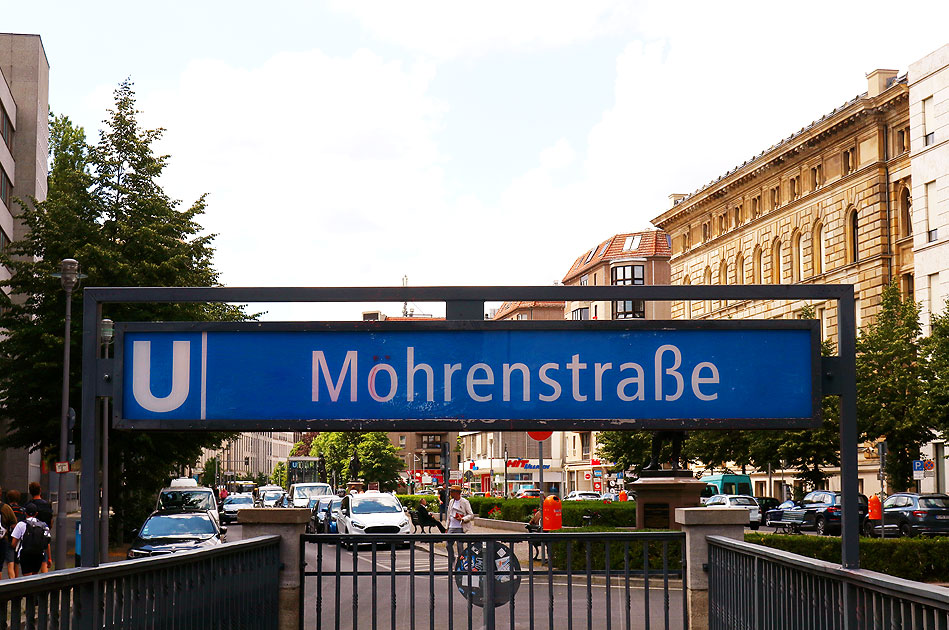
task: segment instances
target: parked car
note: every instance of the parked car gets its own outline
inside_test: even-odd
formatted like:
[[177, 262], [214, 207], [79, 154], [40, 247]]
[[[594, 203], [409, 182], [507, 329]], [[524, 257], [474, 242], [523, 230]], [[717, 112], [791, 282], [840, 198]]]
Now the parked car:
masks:
[[[804, 512], [804, 518], [800, 529], [814, 529], [819, 535], [836, 534], [840, 533], [842, 511], [841, 504], [841, 493], [827, 490], [816, 490], [807, 494], [796, 509]], [[868, 510], [868, 500], [865, 495], [859, 494], [859, 513], [861, 521], [861, 531], [865, 531], [866, 521]]]
[[397, 498], [390, 494], [372, 491], [354, 495], [348, 495], [342, 498], [338, 515], [336, 519], [338, 533], [343, 534], [366, 535], [396, 533], [407, 534], [411, 533], [410, 518]]
[[186, 550], [202, 549], [221, 545], [227, 528], [218, 526], [206, 511], [189, 511], [167, 510], [153, 512], [138, 531], [127, 555], [129, 559], [173, 553]]
[[290, 486], [288, 498], [290, 507], [298, 508], [300, 507], [307, 508], [310, 497], [320, 497], [334, 494], [333, 493], [331, 486], [325, 483], [311, 482], [313, 483], [297, 483]]
[[253, 496], [249, 494], [232, 494], [227, 496], [223, 503], [220, 515], [221, 523], [238, 522], [238, 513], [239, 509], [254, 508]]
[[[517, 491], [514, 498], [541, 498], [541, 493], [540, 489], [532, 488], [522, 488]], [[599, 495], [597, 498], [599, 499]]]
[[311, 531], [314, 533], [336, 533], [336, 516], [342, 503], [342, 499], [338, 497], [332, 496], [330, 497], [321, 497], [317, 499], [317, 503], [312, 512], [311, 521]]
[[758, 504], [761, 524], [765, 524], [767, 512], [778, 507], [780, 502], [778, 499], [771, 497], [754, 497]]
[[798, 505], [794, 500], [787, 500], [768, 510], [765, 514], [764, 524], [769, 527], [774, 526], [775, 523], [782, 521], [785, 510], [797, 509]]
[[270, 490], [268, 491], [264, 491], [261, 495], [260, 501], [261, 507], [283, 507], [284, 498], [286, 494], [283, 490]]
[[220, 523], [217, 503], [214, 491], [210, 488], [194, 485], [182, 484], [174, 485], [175, 483], [188, 480], [195, 481], [185, 477], [183, 481], [178, 479], [172, 481], [172, 486], [162, 489], [159, 493], [156, 503], [155, 511], [172, 510], [206, 511], [219, 527]]
[[883, 519], [882, 526], [873, 523], [872, 533], [876, 535], [893, 536], [905, 536], [949, 534], [949, 494], [922, 494], [905, 492], [892, 494], [882, 504]]
[[576, 490], [570, 492], [564, 499], [564, 501], [584, 501], [589, 500], [598, 501], [602, 499], [600, 493], [592, 491], [582, 491]]
[[728, 508], [743, 509], [749, 512], [749, 525], [752, 529], [757, 530], [760, 524], [760, 509], [754, 497], [746, 495], [719, 494], [709, 498], [705, 505], [707, 507], [723, 507]]
[[619, 494], [612, 492], [605, 492], [601, 495], [601, 499], [605, 502], [613, 502], [619, 500]]

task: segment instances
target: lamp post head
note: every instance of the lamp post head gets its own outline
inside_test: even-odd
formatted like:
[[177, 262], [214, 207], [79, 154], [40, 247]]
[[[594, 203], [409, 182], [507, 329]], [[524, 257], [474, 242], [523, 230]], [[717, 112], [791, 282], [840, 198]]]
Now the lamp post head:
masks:
[[88, 277], [84, 274], [79, 273], [79, 262], [74, 259], [62, 259], [60, 271], [50, 275], [60, 278], [61, 284], [63, 288], [67, 293], [71, 293], [78, 284], [80, 279]]
[[100, 334], [103, 343], [108, 344], [112, 342], [114, 335], [114, 322], [110, 319], [102, 319], [100, 323]]

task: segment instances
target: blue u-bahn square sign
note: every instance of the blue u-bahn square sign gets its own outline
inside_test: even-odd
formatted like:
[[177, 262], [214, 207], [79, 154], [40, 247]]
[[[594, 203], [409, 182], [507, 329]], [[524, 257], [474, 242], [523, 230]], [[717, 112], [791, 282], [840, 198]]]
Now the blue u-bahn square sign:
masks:
[[783, 428], [815, 426], [820, 422], [820, 362], [818, 322], [809, 320], [779, 321], [728, 322], [485, 322], [219, 323], [127, 323], [116, 326], [115, 423], [120, 428], [162, 429], [251, 430], [477, 429], [514, 430], [537, 427], [622, 429], [663, 428]]

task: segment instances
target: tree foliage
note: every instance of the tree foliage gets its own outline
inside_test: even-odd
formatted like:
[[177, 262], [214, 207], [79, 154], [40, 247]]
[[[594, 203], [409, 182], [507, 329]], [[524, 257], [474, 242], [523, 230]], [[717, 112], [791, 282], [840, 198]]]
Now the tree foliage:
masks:
[[344, 481], [349, 479], [349, 463], [354, 452], [358, 453], [360, 468], [359, 477], [367, 482], [379, 482], [383, 491], [396, 489], [399, 478], [399, 473], [403, 468], [403, 462], [397, 453], [398, 449], [390, 442], [385, 432], [354, 433], [350, 432], [325, 432], [318, 435], [313, 441], [309, 455], [315, 457], [322, 453], [325, 457], [328, 473], [335, 471], [338, 485], [343, 485]]
[[[11, 420], [1, 446], [39, 448], [47, 455], [58, 450], [65, 294], [52, 274], [64, 257], [80, 260], [86, 286], [216, 286], [219, 278], [212, 264], [212, 235], [203, 234], [197, 220], [206, 207], [204, 196], [186, 208], [166, 195], [158, 182], [169, 157], [155, 154], [152, 147], [164, 130], [145, 130], [138, 123], [132, 82], [124, 81], [114, 92], [114, 109], [109, 110], [97, 144], [88, 146], [83, 129], [75, 126], [66, 116], [51, 116], [50, 153], [52, 161], [46, 201], [20, 200], [28, 236], [12, 244], [0, 260], [12, 270], [12, 278], [3, 282], [13, 296], [8, 300], [1, 292], [0, 327], [8, 332], [0, 341], [0, 415]], [[175, 469], [195, 463], [203, 447], [217, 447], [224, 433], [112, 432], [110, 443], [110, 487], [118, 490], [112, 498], [120, 530], [137, 527], [154, 502], [155, 494]], [[234, 320], [247, 318], [242, 308], [225, 305], [189, 304], [116, 304], [105, 307], [103, 315], [117, 321]], [[81, 382], [81, 317], [72, 318], [70, 400], [79, 402]], [[73, 313], [81, 313], [82, 286], [73, 291]]]
[[201, 485], [210, 488], [215, 488], [216, 482], [218, 479], [218, 471], [219, 465], [217, 457], [211, 457], [206, 460], [201, 477]]
[[287, 463], [282, 461], [276, 464], [270, 477], [270, 483], [286, 488], [287, 488]]
[[313, 441], [319, 433], [315, 432], [307, 432], [302, 435], [301, 440], [294, 444], [289, 454], [292, 457], [303, 456], [307, 456], [311, 449]]
[[936, 428], [945, 433], [949, 432], [949, 300], [942, 305], [942, 310], [931, 317], [931, 331], [929, 336], [922, 341], [922, 349], [930, 371], [929, 376], [927, 404], [927, 413]]
[[937, 434], [929, 410], [929, 385], [934, 381], [930, 363], [923, 352], [920, 336], [919, 307], [912, 299], [903, 299], [896, 284], [891, 284], [883, 291], [881, 309], [874, 324], [866, 328], [857, 340], [857, 375], [858, 423], [862, 439], [873, 441], [882, 438], [887, 441], [888, 452], [885, 471], [892, 490], [901, 491], [909, 487], [912, 477], [912, 460], [920, 458], [920, 448]]

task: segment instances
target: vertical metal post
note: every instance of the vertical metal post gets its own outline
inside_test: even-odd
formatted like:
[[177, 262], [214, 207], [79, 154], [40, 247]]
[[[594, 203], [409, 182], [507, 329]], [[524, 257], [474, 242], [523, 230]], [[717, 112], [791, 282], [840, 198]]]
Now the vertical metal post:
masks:
[[493, 539], [485, 540], [482, 558], [483, 568], [485, 572], [483, 595], [483, 605], [485, 630], [495, 630], [495, 625], [496, 598], [495, 594], [496, 580], [495, 573], [496, 543]]
[[[72, 287], [68, 286], [65, 291], [66, 298], [64, 340], [60, 435], [60, 441], [59, 462], [68, 462], [68, 418], [70, 374], [71, 318]], [[66, 569], [66, 544], [67, 519], [66, 478], [68, 473], [57, 472], [57, 511], [56, 526], [55, 565], [56, 569]]]
[[[99, 565], [98, 544], [98, 486], [96, 452], [99, 424], [96, 414], [96, 367], [100, 333], [101, 305], [95, 298], [85, 294], [83, 302], [82, 370], [82, 400], [80, 421], [82, 429], [81, 443], [83, 460], [86, 465], [81, 478], [81, 526], [86, 535], [81, 537], [81, 559], [83, 567], [93, 567]], [[91, 581], [79, 587], [82, 614], [79, 628], [89, 630], [101, 627], [100, 612], [98, 604], [98, 590], [95, 582]]]
[[[852, 290], [848, 290], [838, 299], [838, 352], [840, 360], [840, 443], [842, 499], [843, 503], [841, 531], [842, 541], [842, 567], [846, 569], [859, 569], [859, 540], [858, 481], [855, 341], [856, 337], [855, 300]], [[857, 626], [857, 595], [855, 586], [846, 581], [842, 586], [842, 630], [854, 630]]]
[[538, 440], [538, 456], [539, 472], [540, 496], [541, 526], [541, 531], [544, 531], [544, 501], [545, 497], [543, 477], [543, 440]]
[[110, 426], [109, 417], [109, 398], [102, 398], [102, 405], [101, 472], [102, 476], [101, 487], [101, 509], [99, 529], [101, 562], [108, 562], [109, 538], [109, 433]]

